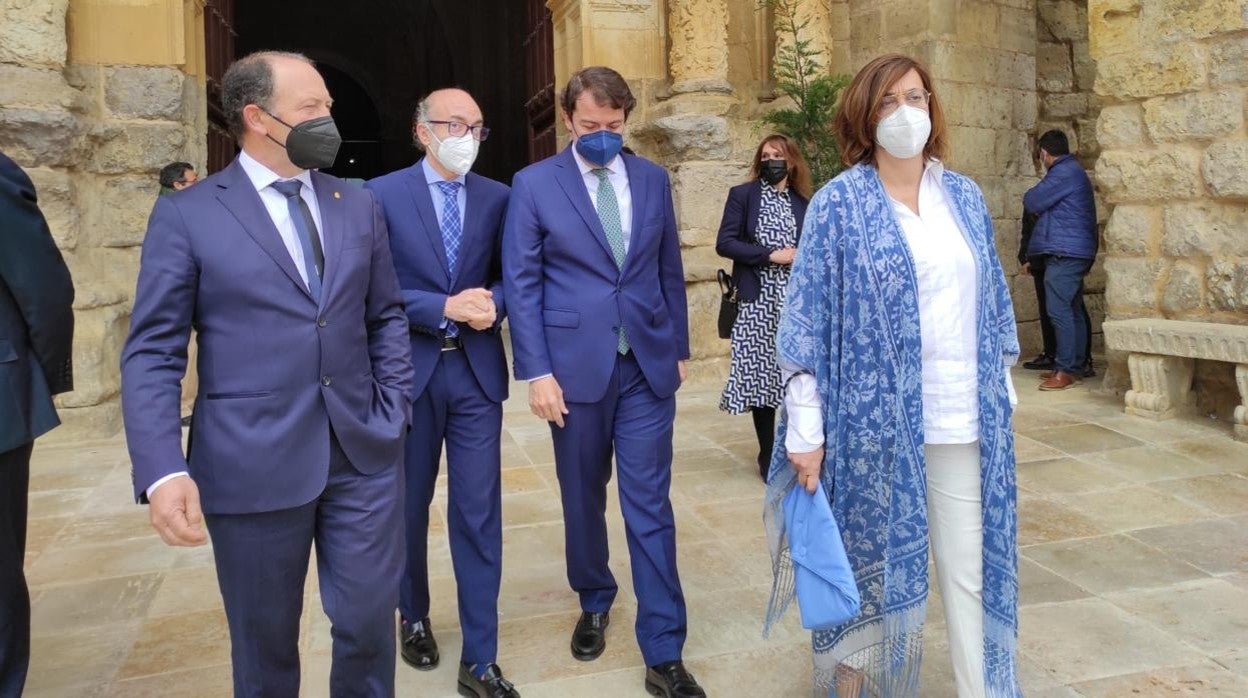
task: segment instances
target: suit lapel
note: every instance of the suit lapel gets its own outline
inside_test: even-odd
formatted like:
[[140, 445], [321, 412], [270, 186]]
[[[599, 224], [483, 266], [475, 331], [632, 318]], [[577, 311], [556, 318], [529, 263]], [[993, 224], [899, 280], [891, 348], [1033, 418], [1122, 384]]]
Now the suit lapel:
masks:
[[646, 196], [646, 183], [643, 170], [638, 164], [635, 157], [620, 154], [628, 175], [631, 206], [631, 223], [630, 238], [623, 267], [627, 267], [635, 256], [634, 251], [639, 250], [644, 242], [642, 237], [644, 229], [643, 222], [645, 218], [644, 206], [651, 197]]
[[595, 208], [590, 200], [586, 186], [577, 163], [571, 151], [572, 146], [568, 146], [559, 158], [556, 179], [592, 234], [608, 255], [609, 259], [614, 260], [614, 256]]
[[295, 267], [293, 260], [256, 190], [236, 159], [228, 168], [218, 187], [222, 188], [217, 197], [259, 246], [310, 300], [312, 297], [305, 283]]
[[449, 271], [445, 247], [429, 187], [428, 181], [425, 176], [422, 163], [418, 161], [415, 165], [410, 168], [410, 176], [405, 180], [412, 195], [413, 203], [422, 223], [419, 227], [423, 229], [449, 283], [451, 281]]
[[320, 234], [325, 261], [322, 300], [333, 291], [333, 287], [341, 261], [341, 252], [344, 235], [345, 201], [341, 198], [340, 183], [326, 175], [313, 171], [312, 178], [320, 213], [322, 230]]
[[756, 244], [756, 231], [759, 214], [761, 206], [761, 197], [762, 185], [760, 181], [756, 180], [750, 188], [747, 199], [746, 222], [745, 228], [747, 235], [745, 242]]

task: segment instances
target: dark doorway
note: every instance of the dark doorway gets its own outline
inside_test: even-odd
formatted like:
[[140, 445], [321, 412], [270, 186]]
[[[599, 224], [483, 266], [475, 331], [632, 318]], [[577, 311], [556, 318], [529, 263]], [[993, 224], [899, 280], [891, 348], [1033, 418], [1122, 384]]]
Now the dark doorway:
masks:
[[[421, 155], [412, 143], [411, 117], [419, 97], [439, 87], [459, 86], [473, 93], [492, 132], [483, 146], [473, 171], [504, 182], [530, 161], [533, 121], [531, 106], [533, 80], [526, 68], [537, 57], [552, 64], [549, 28], [543, 36], [534, 20], [549, 23], [549, 13], [535, 18], [529, 3], [506, 0], [362, 0], [348, 4], [326, 0], [309, 0], [296, 4], [275, 0], [210, 0], [228, 20], [222, 32], [230, 39], [230, 59], [263, 49], [299, 51], [316, 61], [335, 101], [334, 114], [345, 143], [331, 172], [339, 176], [366, 179], [413, 164]], [[539, 138], [549, 143], [551, 136], [542, 133]], [[214, 142], [210, 132], [210, 152]]]

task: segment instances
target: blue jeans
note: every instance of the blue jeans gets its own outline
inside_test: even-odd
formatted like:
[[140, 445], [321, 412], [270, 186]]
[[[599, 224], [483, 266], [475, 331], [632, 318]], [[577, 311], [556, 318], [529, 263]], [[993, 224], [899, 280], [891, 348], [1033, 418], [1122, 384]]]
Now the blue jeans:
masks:
[[1086, 352], [1088, 327], [1083, 320], [1083, 315], [1086, 311], [1082, 294], [1083, 280], [1094, 260], [1059, 256], [1048, 256], [1045, 262], [1044, 277], [1046, 309], [1054, 330], [1056, 345], [1055, 369], [1070, 374], [1079, 375], [1088, 358]]

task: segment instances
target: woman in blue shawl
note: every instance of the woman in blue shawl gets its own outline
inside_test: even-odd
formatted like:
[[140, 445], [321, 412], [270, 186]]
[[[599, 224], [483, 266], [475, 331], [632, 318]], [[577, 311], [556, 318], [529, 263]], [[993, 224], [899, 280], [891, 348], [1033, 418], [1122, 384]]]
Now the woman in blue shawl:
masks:
[[992, 221], [979, 188], [970, 179], [942, 168], [945, 134], [942, 109], [926, 69], [909, 57], [887, 54], [866, 65], [845, 90], [835, 126], [847, 169], [811, 199], [778, 333], [778, 358], [790, 379], [770, 472], [765, 514], [776, 576], [767, 622], [774, 622], [793, 598], [792, 565], [783, 518], [783, 497], [795, 486], [814, 492], [821, 482], [842, 533], [843, 542], [863, 602], [858, 618], [813, 636], [815, 681], [832, 696], [918, 696], [930, 548], [941, 588], [959, 698], [1019, 696], [1015, 658], [1017, 635], [1017, 579], [1015, 463], [1011, 422], [1013, 395], [1008, 371], [1019, 353], [1013, 310], [994, 242]]

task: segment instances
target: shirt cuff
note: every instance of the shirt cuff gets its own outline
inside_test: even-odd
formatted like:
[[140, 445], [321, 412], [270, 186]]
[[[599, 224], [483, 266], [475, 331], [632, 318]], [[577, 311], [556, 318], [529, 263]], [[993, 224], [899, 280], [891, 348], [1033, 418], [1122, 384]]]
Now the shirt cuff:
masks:
[[793, 453], [808, 453], [819, 449], [825, 443], [822, 409], [816, 381], [813, 375], [806, 373], [800, 373], [793, 376], [786, 385], [785, 408], [788, 418], [788, 425], [785, 442], [786, 450]]
[[546, 378], [553, 377], [553, 373], [549, 373], [526, 379], [530, 383]]
[[1008, 401], [1011, 407], [1016, 407], [1018, 404], [1018, 397], [1012, 379], [1011, 367], [1014, 363], [1008, 356], [1003, 359], [1005, 365], [1003, 369], [1004, 378], [1006, 386]]
[[170, 480], [179, 477], [188, 477], [189, 473], [185, 471], [181, 471], [167, 475], [159, 479], [146, 489], [146, 496], [150, 502], [153, 493], [161, 486]]

